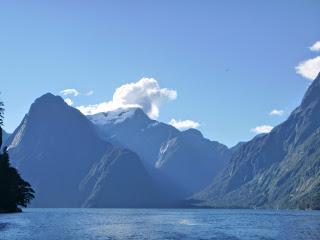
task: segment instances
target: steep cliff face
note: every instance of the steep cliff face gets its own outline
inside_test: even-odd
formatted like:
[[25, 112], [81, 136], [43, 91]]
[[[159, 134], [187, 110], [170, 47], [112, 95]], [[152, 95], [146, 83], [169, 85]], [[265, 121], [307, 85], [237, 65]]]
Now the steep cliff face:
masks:
[[220, 207], [228, 207], [232, 206], [247, 207], [297, 208], [319, 208], [320, 169], [320, 74], [309, 88], [303, 99], [301, 104], [297, 109], [293, 111], [288, 120], [273, 129], [272, 133], [257, 137], [251, 141], [244, 144], [235, 151], [229, 165], [213, 182], [209, 187], [194, 196], [195, 201], [199, 201], [199, 205], [204, 205]]

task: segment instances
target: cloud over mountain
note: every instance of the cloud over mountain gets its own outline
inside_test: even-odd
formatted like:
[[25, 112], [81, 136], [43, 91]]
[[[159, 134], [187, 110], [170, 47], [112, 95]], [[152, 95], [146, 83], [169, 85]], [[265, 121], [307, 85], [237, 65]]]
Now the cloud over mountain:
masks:
[[73, 105], [73, 101], [69, 98], [64, 99], [64, 101], [70, 106], [72, 106]]
[[114, 110], [120, 108], [127, 108], [138, 107], [142, 109], [147, 113], [149, 117], [154, 119], [158, 118], [161, 105], [168, 101], [173, 100], [177, 98], [177, 92], [174, 90], [165, 88], [161, 88], [159, 84], [156, 79], [150, 78], [143, 78], [136, 82], [125, 84], [116, 89], [113, 95], [112, 100], [92, 105], [85, 105], [77, 107], [81, 112], [87, 115], [95, 114], [101, 112], [105, 112]]
[[192, 128], [196, 128], [195, 129], [199, 127], [200, 125], [199, 123], [192, 120], [181, 120], [171, 119], [169, 123], [171, 125], [180, 130], [184, 130]]
[[81, 93], [77, 90], [75, 89], [65, 89], [61, 91], [60, 90], [60, 94], [64, 96], [69, 96], [67, 95], [73, 96], [77, 96]]
[[302, 62], [297, 66], [296, 67], [296, 72], [306, 78], [310, 80], [314, 80], [317, 76], [320, 71], [320, 56], [318, 56], [316, 57]]

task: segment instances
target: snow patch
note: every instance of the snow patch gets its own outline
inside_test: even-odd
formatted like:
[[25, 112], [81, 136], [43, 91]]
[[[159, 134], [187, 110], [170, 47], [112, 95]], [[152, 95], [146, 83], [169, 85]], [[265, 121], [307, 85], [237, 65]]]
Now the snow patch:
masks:
[[155, 122], [148, 125], [147, 128], [151, 128], [156, 126], [160, 124], [158, 123], [160, 122], [156, 121]]
[[176, 138], [172, 139], [168, 141], [160, 147], [159, 155], [159, 159], [156, 161], [155, 166], [157, 168], [161, 168], [161, 166], [162, 166], [164, 162], [163, 157], [165, 155], [169, 148], [170, 148], [175, 144], [176, 140]]
[[91, 120], [90, 121], [97, 125], [116, 124], [122, 123], [123, 122], [127, 119], [132, 117], [135, 114], [136, 108], [131, 108], [127, 109], [119, 109], [112, 111], [102, 113], [98, 113], [94, 115], [90, 115], [87, 117]]

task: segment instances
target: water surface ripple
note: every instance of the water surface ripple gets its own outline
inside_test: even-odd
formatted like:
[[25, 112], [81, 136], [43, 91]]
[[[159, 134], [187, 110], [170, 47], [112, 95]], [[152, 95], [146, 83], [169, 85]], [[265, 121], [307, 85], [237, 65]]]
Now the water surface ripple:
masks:
[[0, 240], [7, 240], [78, 240], [82, 239], [87, 240], [130, 239], [135, 240], [150, 239], [154, 240], [173, 239], [250, 240], [293, 240], [297, 239], [314, 240], [320, 240], [320, 211], [283, 211], [261, 210], [185, 209], [25, 209], [23, 213], [17, 214], [0, 214]]

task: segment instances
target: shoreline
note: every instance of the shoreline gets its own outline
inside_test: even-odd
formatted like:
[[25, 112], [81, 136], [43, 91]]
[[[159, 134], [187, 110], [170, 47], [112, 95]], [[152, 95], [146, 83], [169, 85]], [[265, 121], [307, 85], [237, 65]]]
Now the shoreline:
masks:
[[16, 213], [21, 213], [22, 211], [22, 209], [17, 207], [18, 208], [12, 209], [0, 209], [0, 214]]

